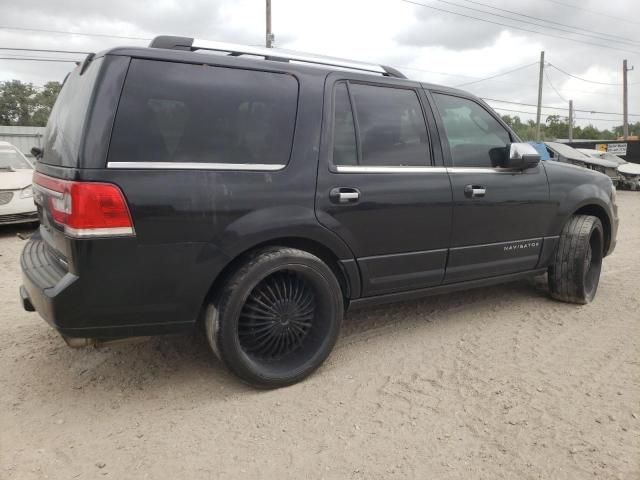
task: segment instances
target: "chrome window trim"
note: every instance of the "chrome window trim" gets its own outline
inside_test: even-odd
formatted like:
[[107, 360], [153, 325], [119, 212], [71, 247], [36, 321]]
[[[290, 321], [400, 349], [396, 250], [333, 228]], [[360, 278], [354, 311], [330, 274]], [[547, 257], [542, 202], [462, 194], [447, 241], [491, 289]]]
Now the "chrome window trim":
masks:
[[461, 173], [465, 174], [474, 173], [478, 173], [485, 174], [489, 173], [510, 174], [522, 172], [519, 170], [509, 169], [497, 167], [496, 168], [476, 167], [451, 167], [409, 166], [405, 167], [401, 166], [376, 166], [354, 165], [338, 165], [334, 167], [336, 172], [341, 173], [454, 173], [452, 174]]
[[107, 168], [134, 169], [149, 169], [172, 170], [208, 170], [231, 171], [277, 171], [285, 168], [287, 164], [263, 164], [249, 163], [245, 164], [225, 163], [209, 163], [187, 162], [107, 162]]
[[510, 174], [522, 172], [522, 170], [513, 169], [497, 167], [493, 168], [483, 167], [448, 167], [447, 169], [449, 173], [466, 173], [464, 174], [473, 173], [482, 173], [484, 174], [489, 173]]
[[355, 165], [351, 166], [343, 165], [338, 165], [333, 168], [339, 173], [446, 173], [447, 169], [445, 167], [415, 166], [375, 166]]

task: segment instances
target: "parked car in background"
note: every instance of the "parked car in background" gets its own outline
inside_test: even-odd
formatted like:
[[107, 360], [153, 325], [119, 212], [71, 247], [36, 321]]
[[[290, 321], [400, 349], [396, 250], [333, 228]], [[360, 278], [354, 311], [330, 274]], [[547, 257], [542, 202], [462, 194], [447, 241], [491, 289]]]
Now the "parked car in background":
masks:
[[568, 145], [557, 142], [544, 142], [551, 157], [551, 160], [560, 162], [569, 163], [585, 168], [597, 171], [606, 175], [610, 178], [616, 186], [619, 180], [618, 167], [618, 163], [608, 160], [592, 157]]
[[631, 163], [611, 153], [593, 149], [577, 149], [581, 152], [595, 158], [615, 162], [618, 164], [617, 170], [618, 170], [619, 177], [617, 186], [624, 189], [635, 190], [640, 190], [640, 164]]
[[627, 161], [618, 156], [608, 152], [594, 149], [577, 148], [576, 150], [589, 156], [593, 158], [597, 158], [598, 159], [611, 161], [617, 163], [618, 165], [622, 165], [628, 163]]
[[38, 220], [37, 210], [33, 200], [32, 179], [34, 167], [30, 162], [16, 147], [9, 143], [0, 141], [0, 225], [17, 223], [34, 222]]
[[640, 164], [632, 163], [628, 162], [618, 167], [619, 177], [619, 184], [618, 184], [621, 188], [633, 190], [640, 190]]

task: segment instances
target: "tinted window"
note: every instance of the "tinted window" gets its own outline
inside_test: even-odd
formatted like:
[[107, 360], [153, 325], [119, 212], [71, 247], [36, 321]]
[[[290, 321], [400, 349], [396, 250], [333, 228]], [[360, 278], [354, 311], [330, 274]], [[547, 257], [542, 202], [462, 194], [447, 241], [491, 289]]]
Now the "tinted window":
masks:
[[298, 84], [294, 78], [283, 74], [216, 67], [141, 60], [132, 60], [117, 114], [109, 154], [109, 161], [166, 162], [287, 164], [290, 154], [297, 106]]
[[504, 158], [507, 144], [511, 141], [510, 136], [505, 128], [481, 106], [470, 100], [454, 96], [439, 94], [434, 94], [435, 101], [444, 124], [454, 166], [477, 167], [498, 167]]
[[359, 130], [360, 152], [360, 164], [376, 166], [425, 166], [430, 164], [427, 128], [416, 92], [412, 90], [356, 84], [350, 84], [349, 87], [353, 97]]
[[357, 165], [357, 153], [355, 127], [354, 122], [353, 115], [347, 89], [346, 83], [340, 83], [336, 86], [335, 93], [334, 124], [334, 134], [333, 163], [337, 165]]
[[77, 166], [80, 144], [90, 100], [103, 58], [99, 58], [90, 63], [81, 76], [79, 67], [69, 74], [57, 98], [48, 120], [44, 136], [44, 154], [41, 163], [66, 166]]

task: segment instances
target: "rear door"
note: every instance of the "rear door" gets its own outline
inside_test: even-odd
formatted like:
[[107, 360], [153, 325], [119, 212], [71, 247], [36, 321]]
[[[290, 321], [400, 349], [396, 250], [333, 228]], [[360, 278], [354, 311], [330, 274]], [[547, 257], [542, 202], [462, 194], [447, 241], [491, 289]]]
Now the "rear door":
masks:
[[316, 210], [319, 221], [342, 237], [356, 256], [362, 279], [362, 296], [368, 296], [437, 285], [443, 281], [451, 223], [451, 190], [446, 171], [442, 166], [440, 149], [434, 150], [427, 120], [431, 112], [425, 109], [419, 86], [413, 82], [384, 79], [372, 82], [370, 76], [342, 76], [332, 73], [326, 82], [323, 136], [316, 197]]
[[550, 202], [547, 178], [542, 164], [524, 171], [501, 168], [501, 163], [506, 156], [506, 145], [516, 140], [489, 109], [474, 99], [455, 94], [433, 92], [434, 103], [453, 192], [453, 216], [451, 246], [445, 279], [445, 284], [531, 270], [536, 267], [542, 247], [544, 235], [554, 214], [554, 209]]

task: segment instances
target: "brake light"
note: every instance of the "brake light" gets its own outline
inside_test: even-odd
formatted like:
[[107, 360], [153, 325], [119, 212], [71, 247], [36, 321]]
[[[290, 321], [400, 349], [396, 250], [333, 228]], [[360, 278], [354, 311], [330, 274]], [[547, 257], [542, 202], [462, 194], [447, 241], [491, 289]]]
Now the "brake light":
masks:
[[34, 172], [33, 182], [36, 189], [43, 193], [54, 221], [62, 226], [66, 235], [77, 238], [112, 236], [131, 236], [135, 235], [133, 224], [126, 201], [122, 192], [116, 185], [107, 183], [67, 181], [50, 177]]

